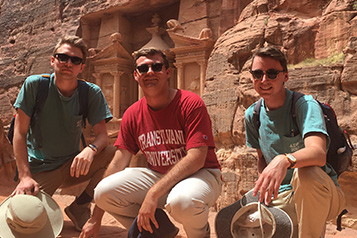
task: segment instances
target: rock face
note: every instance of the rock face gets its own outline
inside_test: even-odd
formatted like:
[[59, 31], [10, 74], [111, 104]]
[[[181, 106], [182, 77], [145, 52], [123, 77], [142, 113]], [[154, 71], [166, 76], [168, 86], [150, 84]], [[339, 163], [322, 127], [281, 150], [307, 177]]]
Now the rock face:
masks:
[[[357, 143], [357, 98], [357, 2], [353, 0], [306, 0], [302, 1], [284, 0], [277, 1], [259, 0], [213, 0], [209, 1], [189, 0], [117, 0], [91, 1], [87, 0], [69, 1], [32, 0], [26, 1], [0, 1], [0, 106], [0, 118], [7, 129], [12, 116], [15, 112], [12, 106], [22, 83], [28, 75], [47, 72], [51, 70], [49, 58], [57, 39], [64, 34], [74, 34], [84, 37], [91, 48], [102, 48], [107, 45], [111, 34], [120, 31], [125, 49], [130, 53], [140, 48], [151, 39], [145, 28], [150, 26], [151, 17], [156, 13], [160, 15], [163, 23], [170, 19], [176, 19], [188, 37], [198, 37], [201, 29], [209, 27], [215, 44], [208, 60], [203, 98], [211, 116], [218, 154], [220, 160], [225, 181], [221, 196], [216, 205], [217, 210], [235, 201], [251, 188], [257, 178], [255, 152], [245, 147], [244, 112], [258, 97], [251, 84], [248, 71], [254, 50], [267, 44], [279, 46], [287, 56], [289, 64], [289, 80], [286, 85], [290, 89], [314, 95], [318, 99], [329, 103], [335, 109], [341, 126], [349, 132], [353, 143]], [[354, 198], [357, 194], [354, 188], [356, 184], [356, 156], [348, 173], [340, 177], [340, 183], [346, 194], [348, 207], [352, 208], [357, 206]], [[356, 211], [351, 211], [344, 223], [357, 229], [354, 221], [357, 217]], [[162, 38], [171, 49], [175, 45], [166, 33]], [[93, 76], [88, 72], [82, 76], [93, 82]]]

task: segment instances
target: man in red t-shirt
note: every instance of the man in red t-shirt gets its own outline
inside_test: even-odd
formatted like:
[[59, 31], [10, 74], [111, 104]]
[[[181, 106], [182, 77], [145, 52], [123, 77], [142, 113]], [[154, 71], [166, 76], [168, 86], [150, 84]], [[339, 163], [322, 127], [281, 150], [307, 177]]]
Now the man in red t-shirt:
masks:
[[[221, 178], [220, 167], [214, 149], [215, 148], [210, 119], [205, 104], [199, 96], [189, 91], [174, 89], [169, 87], [170, 70], [168, 60], [162, 51], [152, 48], [140, 50], [135, 57], [135, 66], [134, 77], [143, 91], [144, 97], [128, 108], [122, 119], [120, 131], [115, 144], [117, 151], [105, 174], [107, 177], [100, 182], [95, 190], [95, 198], [96, 206], [93, 216], [103, 216], [103, 210], [111, 214], [128, 229], [137, 216], [137, 226], [140, 231], [146, 230], [152, 233], [153, 229], [150, 222], [158, 229], [159, 225], [155, 217], [156, 208], [164, 208], [178, 222], [182, 224], [188, 237], [199, 238], [210, 237], [210, 230], [208, 222], [209, 207], [213, 205], [220, 194], [221, 188]], [[128, 168], [132, 155], [136, 154], [141, 149], [148, 163], [148, 168]], [[87, 223], [80, 237], [89, 237], [97, 234], [100, 225], [93, 220]]]

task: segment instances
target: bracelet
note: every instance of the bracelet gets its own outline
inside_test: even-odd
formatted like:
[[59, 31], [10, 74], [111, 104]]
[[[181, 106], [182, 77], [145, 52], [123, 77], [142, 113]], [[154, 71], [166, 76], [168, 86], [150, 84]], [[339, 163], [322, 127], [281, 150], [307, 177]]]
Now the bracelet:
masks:
[[95, 152], [99, 151], [98, 150], [98, 147], [97, 146], [93, 144], [90, 144], [87, 146]]

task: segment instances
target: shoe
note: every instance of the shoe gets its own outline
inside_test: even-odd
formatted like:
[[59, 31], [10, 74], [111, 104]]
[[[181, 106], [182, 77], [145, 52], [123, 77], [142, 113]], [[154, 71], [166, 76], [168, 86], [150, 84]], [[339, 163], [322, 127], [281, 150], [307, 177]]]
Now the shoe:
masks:
[[74, 225], [75, 229], [79, 231], [82, 231], [82, 229], [85, 223], [87, 222], [91, 215], [91, 212], [90, 207], [91, 203], [87, 203], [82, 205], [78, 205], [75, 200], [71, 205], [66, 207], [64, 210], [66, 214], [70, 219]]

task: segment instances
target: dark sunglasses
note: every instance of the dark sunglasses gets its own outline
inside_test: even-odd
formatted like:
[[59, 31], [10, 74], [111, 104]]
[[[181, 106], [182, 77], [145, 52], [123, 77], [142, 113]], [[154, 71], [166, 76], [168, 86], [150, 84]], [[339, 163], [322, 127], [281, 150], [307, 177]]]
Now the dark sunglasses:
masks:
[[72, 63], [72, 64], [76, 65], [80, 65], [83, 61], [83, 59], [79, 57], [74, 56], [70, 56], [66, 54], [61, 53], [58, 53], [54, 54], [54, 57], [60, 61], [61, 63], [65, 63], [69, 61], [67, 60], [70, 59]]
[[284, 70], [280, 71], [281, 70], [271, 69], [266, 70], [268, 71], [258, 70], [250, 70], [251, 75], [252, 73], [253, 78], [257, 80], [261, 80], [264, 74], [270, 79], [272, 80], [276, 79], [279, 73], [284, 72], [285, 72]]
[[149, 67], [151, 67], [152, 71], [156, 72], [160, 72], [162, 70], [163, 64], [164, 63], [154, 63], [150, 65], [146, 64], [142, 64], [138, 66], [137, 65], [137, 70], [138, 70], [140, 74], [144, 74], [148, 72], [149, 71]]

